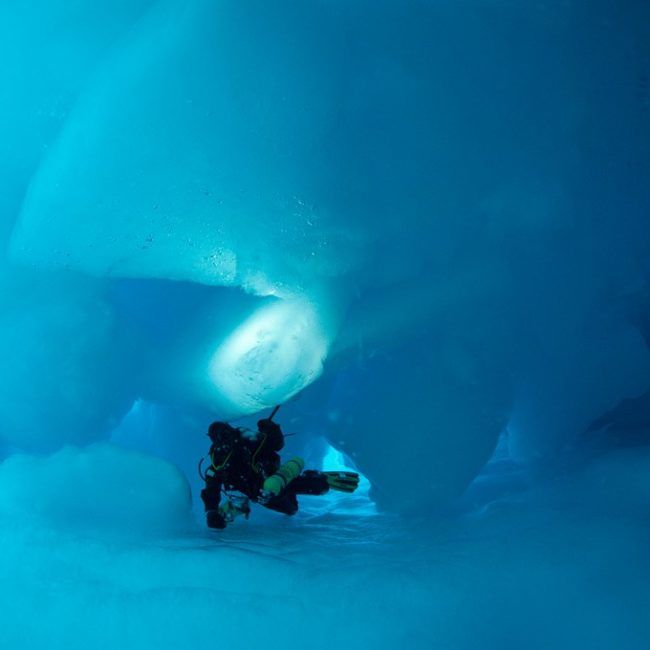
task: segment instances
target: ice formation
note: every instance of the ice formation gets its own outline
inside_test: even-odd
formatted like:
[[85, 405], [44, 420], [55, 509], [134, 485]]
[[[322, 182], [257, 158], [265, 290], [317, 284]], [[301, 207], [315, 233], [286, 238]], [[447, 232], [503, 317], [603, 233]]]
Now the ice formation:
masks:
[[[204, 639], [203, 627], [220, 630], [225, 648], [250, 647], [266, 638], [249, 616], [331, 643], [355, 642], [370, 647], [647, 647], [642, 587], [630, 565], [643, 559], [650, 379], [649, 159], [650, 15], [646, 2], [511, 3], [504, 0], [423, 1], [101, 0], [91, 4], [8, 1], [0, 13], [0, 228], [0, 457], [1, 603], [11, 623], [0, 627], [2, 647], [81, 647], [83, 620], [104, 625], [95, 647], [190, 647]], [[324, 459], [361, 470], [368, 493], [337, 519], [334, 501], [313, 504], [283, 529], [272, 516], [227, 533], [218, 548], [190, 516], [190, 492], [197, 504], [196, 460], [205, 451], [207, 423], [220, 417], [248, 423], [279, 402], [290, 449], [317, 467]], [[44, 593], [40, 632], [25, 637], [30, 602]], [[59, 630], [77, 612], [73, 638]], [[619, 603], [627, 590], [636, 600], [626, 611]], [[558, 614], [563, 622], [551, 631], [546, 622]], [[335, 604], [322, 595], [341, 592]]]

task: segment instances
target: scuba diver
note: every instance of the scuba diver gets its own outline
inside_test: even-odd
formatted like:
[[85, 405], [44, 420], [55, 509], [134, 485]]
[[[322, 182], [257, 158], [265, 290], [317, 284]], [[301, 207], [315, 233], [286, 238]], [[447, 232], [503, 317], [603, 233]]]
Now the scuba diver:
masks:
[[[282, 464], [279, 453], [284, 446], [284, 435], [279, 425], [272, 421], [280, 406], [277, 406], [269, 418], [258, 420], [258, 432], [234, 427], [224, 422], [214, 422], [209, 426], [208, 435], [212, 443], [208, 454], [210, 462], [205, 472], [202, 471], [203, 458], [199, 464], [199, 472], [206, 485], [201, 494], [206, 513], [207, 527], [223, 529], [239, 515], [250, 516], [250, 500], [270, 509], [288, 515], [294, 515], [298, 510], [297, 495], [322, 495], [332, 489], [352, 494], [359, 485], [359, 474], [352, 472], [327, 472], [312, 470], [304, 470], [304, 461], [297, 456]], [[222, 494], [225, 498], [222, 504]]]

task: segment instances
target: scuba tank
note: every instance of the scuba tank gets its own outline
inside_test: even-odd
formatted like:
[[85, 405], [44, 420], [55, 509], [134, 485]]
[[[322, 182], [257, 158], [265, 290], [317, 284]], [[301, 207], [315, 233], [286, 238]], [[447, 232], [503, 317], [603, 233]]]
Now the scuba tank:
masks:
[[304, 468], [304, 460], [298, 457], [295, 457], [283, 464], [274, 474], [270, 476], [264, 481], [262, 489], [266, 499], [277, 496], [296, 478], [301, 474]]

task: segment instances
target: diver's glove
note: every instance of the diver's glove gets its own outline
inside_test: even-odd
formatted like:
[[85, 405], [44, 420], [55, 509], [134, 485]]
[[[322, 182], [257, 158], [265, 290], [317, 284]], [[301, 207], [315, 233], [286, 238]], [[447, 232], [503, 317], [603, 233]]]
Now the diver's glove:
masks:
[[269, 418], [258, 420], [257, 426], [259, 432], [266, 436], [266, 443], [269, 449], [278, 453], [284, 446], [284, 436], [279, 425]]
[[352, 472], [330, 471], [328, 472], [323, 472], [327, 480], [328, 485], [331, 489], [352, 494], [359, 487], [359, 474]]
[[271, 499], [277, 496], [269, 490], [261, 489], [257, 498], [257, 502], [262, 505], [267, 505]]
[[227, 523], [220, 509], [218, 510], [208, 510], [206, 513], [206, 523], [209, 528], [218, 529], [224, 529]]

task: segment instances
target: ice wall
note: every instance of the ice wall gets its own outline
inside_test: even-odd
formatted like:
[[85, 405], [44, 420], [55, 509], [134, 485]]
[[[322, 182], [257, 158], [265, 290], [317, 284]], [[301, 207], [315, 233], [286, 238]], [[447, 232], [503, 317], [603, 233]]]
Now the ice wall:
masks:
[[112, 532], [120, 530], [149, 535], [169, 533], [189, 524], [190, 494], [186, 479], [176, 467], [165, 461], [107, 444], [102, 443], [82, 449], [67, 447], [47, 458], [41, 458], [19, 454], [13, 456], [0, 465], [0, 484], [2, 491], [0, 502], [0, 518], [48, 527], [77, 530], [102, 530]]
[[58, 271], [45, 275], [33, 272], [8, 270], [0, 274], [0, 292], [3, 308], [0, 318], [0, 354], [2, 358], [2, 399], [0, 403], [0, 436], [9, 446], [32, 451], [52, 451], [67, 443], [85, 443], [104, 438], [128, 410], [139, 389], [139, 356], [128, 331], [116, 318], [100, 286], [84, 277], [70, 277]]
[[129, 408], [134, 388], [124, 375], [133, 373], [133, 348], [126, 343], [129, 336], [120, 326], [105, 295], [105, 284], [63, 272], [45, 273], [37, 269], [38, 259], [29, 261], [26, 268], [8, 264], [4, 254], [13, 225], [17, 220], [29, 181], [57, 136], [81, 90], [103, 56], [131, 24], [149, 8], [151, 2], [100, 1], [84, 7], [82, 3], [54, 3], [38, 0], [28, 5], [12, 0], [0, 4], [0, 209], [0, 348], [4, 359], [0, 373], [0, 448], [7, 454], [14, 448], [47, 451], [57, 449], [63, 442], [85, 442], [106, 436]]
[[[632, 3], [619, 11], [602, 2], [566, 3], [549, 12], [545, 3], [321, 2], [161, 2], [126, 33], [101, 63], [88, 64], [88, 82], [31, 182], [11, 243], [11, 262], [66, 276], [71, 290], [48, 295], [62, 309], [78, 307], [88, 318], [36, 319], [33, 335], [6, 343], [23, 365], [23, 376], [8, 367], [1, 379], [15, 394], [4, 407], [2, 436], [17, 447], [99, 438], [142, 396], [175, 408], [223, 416], [247, 414], [304, 391], [305, 408], [296, 403], [296, 423], [344, 449], [372, 481], [378, 501], [399, 511], [437, 504], [459, 494], [488, 458], [502, 429], [509, 427], [514, 452], [521, 461], [550, 459], [598, 416], [648, 389], [650, 357], [637, 327], [648, 287], [647, 91], [648, 45], [642, 34], [648, 7]], [[29, 377], [40, 367], [59, 368], [58, 353], [80, 380], [71, 400], [56, 398], [62, 376], [49, 374], [38, 406], [51, 405], [43, 414], [11, 406], [31, 399]], [[152, 302], [149, 320], [135, 322], [138, 309], [111, 294], [118, 278], [139, 279], [144, 297], [161, 281], [168, 289]], [[39, 327], [51, 333], [52, 345], [40, 352], [27, 343], [43, 336]], [[41, 438], [43, 420], [59, 422], [61, 432]], [[156, 320], [173, 319], [178, 325], [159, 337]], [[194, 284], [215, 287], [193, 304]], [[28, 332], [17, 319], [6, 323], [9, 332]], [[112, 317], [123, 334], [111, 335]], [[87, 32], [80, 19], [74, 33]]]

